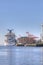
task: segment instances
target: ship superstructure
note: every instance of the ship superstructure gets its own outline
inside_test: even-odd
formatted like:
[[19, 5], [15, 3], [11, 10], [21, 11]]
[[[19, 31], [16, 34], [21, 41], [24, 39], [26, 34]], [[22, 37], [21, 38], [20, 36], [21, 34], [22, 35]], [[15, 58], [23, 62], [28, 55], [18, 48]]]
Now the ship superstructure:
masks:
[[5, 35], [6, 39], [5, 38], [6, 45], [15, 45], [16, 43], [15, 34], [12, 32], [13, 31], [8, 29], [8, 33]]

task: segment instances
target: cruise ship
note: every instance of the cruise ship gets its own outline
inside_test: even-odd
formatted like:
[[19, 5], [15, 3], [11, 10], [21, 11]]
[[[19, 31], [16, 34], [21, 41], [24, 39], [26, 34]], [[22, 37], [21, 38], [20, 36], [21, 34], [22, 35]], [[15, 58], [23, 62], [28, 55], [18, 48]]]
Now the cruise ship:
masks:
[[9, 45], [7, 46], [11, 45], [11, 46], [16, 44], [15, 33], [11, 32], [14, 30], [9, 30], [8, 28], [8, 32], [5, 36], [5, 41], [6, 45]]

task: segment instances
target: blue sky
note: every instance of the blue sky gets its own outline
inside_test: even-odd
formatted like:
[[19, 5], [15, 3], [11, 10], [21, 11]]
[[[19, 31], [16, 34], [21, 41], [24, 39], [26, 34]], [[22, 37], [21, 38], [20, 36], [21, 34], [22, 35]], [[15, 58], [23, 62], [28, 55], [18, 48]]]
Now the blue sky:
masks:
[[0, 0], [0, 41], [2, 41], [4, 37], [5, 33], [6, 34], [8, 27], [10, 29], [14, 29], [14, 31], [16, 34], [17, 35], [22, 34], [20, 35], [25, 35], [26, 33], [24, 32], [28, 32], [27, 31], [37, 36], [40, 36], [40, 32], [41, 28], [40, 30], [41, 24], [42, 22], [43, 24], [43, 0]]

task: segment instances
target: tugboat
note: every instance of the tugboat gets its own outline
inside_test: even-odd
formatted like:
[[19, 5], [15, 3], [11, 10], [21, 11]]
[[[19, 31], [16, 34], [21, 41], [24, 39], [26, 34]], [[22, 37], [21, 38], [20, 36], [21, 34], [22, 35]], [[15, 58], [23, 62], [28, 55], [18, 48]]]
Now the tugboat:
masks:
[[11, 31], [14, 29], [10, 30], [8, 28], [8, 33], [5, 35], [6, 39], [5, 38], [6, 45], [11, 46], [13, 45], [14, 47], [16, 43], [15, 34]]

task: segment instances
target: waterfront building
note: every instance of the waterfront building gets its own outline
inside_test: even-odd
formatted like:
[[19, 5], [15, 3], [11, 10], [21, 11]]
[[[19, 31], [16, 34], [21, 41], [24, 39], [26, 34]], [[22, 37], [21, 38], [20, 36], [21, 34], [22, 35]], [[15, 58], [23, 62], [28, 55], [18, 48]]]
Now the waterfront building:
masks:
[[40, 38], [41, 36], [41, 42], [43, 42], [43, 24], [41, 24], [41, 33]]

